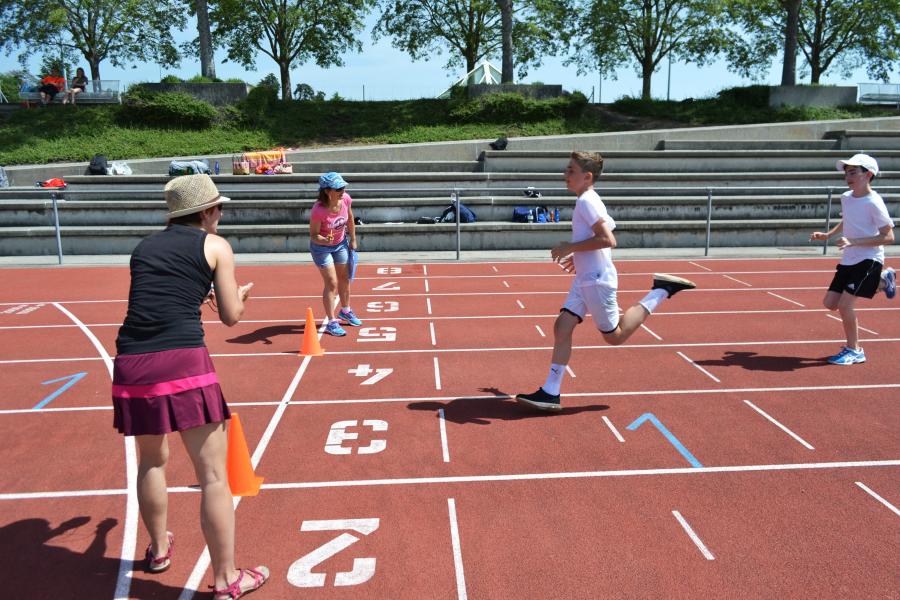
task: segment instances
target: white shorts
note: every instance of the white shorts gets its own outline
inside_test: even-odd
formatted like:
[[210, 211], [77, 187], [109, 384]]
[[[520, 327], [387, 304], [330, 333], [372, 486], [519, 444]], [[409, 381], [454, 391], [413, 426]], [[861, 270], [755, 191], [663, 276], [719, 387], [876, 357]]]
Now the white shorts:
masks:
[[619, 307], [617, 301], [617, 289], [603, 285], [593, 284], [584, 286], [572, 285], [562, 309], [574, 314], [583, 320], [588, 312], [592, 315], [593, 320], [598, 329], [603, 333], [610, 333], [618, 327], [619, 319]]

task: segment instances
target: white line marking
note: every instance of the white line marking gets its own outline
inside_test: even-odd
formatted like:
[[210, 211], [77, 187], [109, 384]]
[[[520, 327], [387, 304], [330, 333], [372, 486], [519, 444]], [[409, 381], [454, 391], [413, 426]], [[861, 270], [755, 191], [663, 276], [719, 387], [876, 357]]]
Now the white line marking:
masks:
[[576, 378], [576, 376], [574, 372], [570, 367], [569, 365], [566, 365], [566, 370], [570, 377], [575, 378]]
[[[879, 335], [878, 333], [870, 329], [868, 329], [857, 324], [858, 329], [874, 335]], [[842, 323], [842, 319], [831, 314], [826, 314], [827, 317]]]
[[662, 338], [643, 324], [641, 324], [641, 328], [642, 328], [647, 331], [650, 335], [657, 339], [657, 340], [662, 341]]
[[764, 411], [756, 406], [748, 400], [744, 400], [745, 403], [782, 430], [804, 446], [810, 450], [814, 450], [814, 447], [772, 417]]
[[436, 338], [434, 324], [433, 322], [430, 322], [429, 325], [431, 341], [432, 346], [436, 346]]
[[442, 452], [443, 462], [450, 463], [449, 450], [446, 429], [445, 410], [442, 408], [438, 410]]
[[[139, 511], [136, 489], [137, 485], [137, 456], [135, 440], [133, 436], [124, 436], [124, 440], [126, 475], [126, 510], [122, 545], [114, 595], [115, 600], [126, 599], [130, 596], [130, 587], [133, 574], [133, 568], [135, 553]], [[53, 305], [77, 325], [95, 348], [106, 366], [111, 381], [113, 376], [113, 360], [97, 337], [72, 313], [60, 304], [54, 301]]]
[[714, 560], [714, 555], [709, 550], [680, 513], [679, 511], [673, 510], [672, 513], [693, 542], [700, 550], [704, 557], [708, 560]]
[[510, 287], [507, 281], [503, 280], [502, 283], [506, 288], [508, 288]]
[[436, 390], [442, 390], [441, 383], [439, 361], [438, 357], [435, 356], [433, 360], [434, 360], [434, 365], [435, 387]]
[[793, 304], [801, 307], [805, 307], [804, 305], [800, 303], [780, 295], [770, 291], [767, 294]]
[[423, 264], [423, 275], [426, 276], [428, 275], [427, 270], [427, 264]]
[[752, 287], [752, 284], [740, 280], [728, 275], [723, 275], [724, 277], [732, 280], [743, 285], [748, 287]]
[[900, 509], [893, 505], [861, 482], [857, 481], [856, 484], [858, 486], [884, 505], [895, 514], [900, 517]]
[[432, 315], [432, 309], [431, 302], [430, 298], [426, 298], [426, 302], [427, 312], [428, 315]]
[[458, 597], [459, 600], [467, 600], [467, 596], [460, 541], [455, 504], [455, 499], [448, 497], [448, 508], [450, 523], [450, 528], [456, 578]]
[[541, 337], [546, 337], [546, 335], [543, 331], [539, 325], [535, 325], [535, 327]]
[[517, 300], [516, 302], [518, 306], [522, 309], [525, 309], [525, 307], [521, 300]]
[[427, 279], [424, 281], [424, 285], [425, 293], [429, 293], [430, 289], [429, 285], [429, 281]]
[[[312, 356], [305, 356], [302, 361], [277, 408], [271, 418], [251, 458], [251, 465], [256, 469], [279, 423], [311, 360]], [[208, 548], [205, 544], [203, 549], [180, 595], [178, 600], [190, 600], [200, 587], [211, 560]], [[233, 497], [233, 507], [235, 511], [241, 501], [241, 497]], [[320, 340], [324, 332], [320, 331], [318, 335]]]
[[[571, 479], [654, 476], [663, 475], [695, 475], [729, 473], [766, 472], [785, 472], [803, 470], [848, 469], [888, 467], [900, 467], [900, 459], [872, 461], [846, 461], [842, 462], [720, 466], [714, 467], [686, 467], [606, 471], [500, 474], [494, 475], [430, 477], [389, 479], [270, 483], [261, 485], [263, 490], [316, 489], [331, 488], [442, 484]], [[99, 490], [75, 490], [71, 491], [0, 493], [0, 501], [31, 500], [43, 499], [126, 495], [127, 489], [104, 489]], [[168, 493], [199, 493], [198, 488], [186, 487], [169, 487]]]
[[677, 354], [696, 368], [712, 379], [717, 383], [721, 383], [721, 381], [701, 366], [696, 363], [682, 352], [678, 351]]
[[494, 272], [499, 272], [496, 266], [492, 265], [491, 267]]
[[608, 417], [603, 415], [602, 419], [606, 424], [620, 443], [624, 443], [624, 439]]
[[712, 271], [712, 269], [702, 265], [695, 262], [689, 261], [689, 265], [690, 264], [696, 267], [703, 269], [707, 271]]

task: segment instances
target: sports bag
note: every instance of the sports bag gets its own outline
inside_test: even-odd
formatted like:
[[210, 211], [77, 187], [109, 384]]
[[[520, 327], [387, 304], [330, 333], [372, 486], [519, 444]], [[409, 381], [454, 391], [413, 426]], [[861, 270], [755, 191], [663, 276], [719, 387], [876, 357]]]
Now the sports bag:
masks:
[[[476, 221], [476, 215], [467, 207], [463, 204], [459, 202], [460, 210], [460, 216], [459, 218], [461, 223], [471, 223]], [[444, 210], [441, 216], [441, 222], [456, 222], [456, 206], [457, 202], [454, 200], [449, 207]]]
[[528, 216], [531, 210], [529, 207], [523, 206], [516, 206], [513, 210], [512, 222], [521, 223], [528, 223]]
[[184, 161], [174, 160], [170, 162], [169, 169], [169, 176], [175, 176], [197, 174], [210, 174], [210, 168], [207, 159], [197, 160]]
[[107, 175], [108, 163], [106, 156], [102, 154], [95, 154], [89, 163], [88, 170], [89, 174], [94, 175]]
[[6, 172], [2, 166], [0, 166], [0, 188], [10, 187], [10, 183]]

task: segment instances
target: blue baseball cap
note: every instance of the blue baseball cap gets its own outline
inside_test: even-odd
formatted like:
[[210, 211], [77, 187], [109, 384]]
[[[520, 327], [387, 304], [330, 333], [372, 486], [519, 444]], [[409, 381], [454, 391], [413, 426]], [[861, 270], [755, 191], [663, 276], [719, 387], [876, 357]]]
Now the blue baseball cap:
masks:
[[338, 172], [328, 172], [319, 177], [319, 189], [342, 189], [346, 187], [347, 183]]

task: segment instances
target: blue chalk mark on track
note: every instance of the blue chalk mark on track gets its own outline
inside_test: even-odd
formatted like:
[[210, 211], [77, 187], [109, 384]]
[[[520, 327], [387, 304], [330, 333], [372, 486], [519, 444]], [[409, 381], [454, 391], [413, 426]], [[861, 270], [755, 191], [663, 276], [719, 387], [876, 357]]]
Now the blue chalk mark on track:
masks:
[[681, 443], [659, 420], [656, 416], [651, 413], [645, 413], [625, 428], [634, 432], [643, 422], [649, 422], [653, 424], [679, 452], [694, 468], [702, 468], [703, 466]]
[[65, 384], [34, 406], [32, 410], [38, 410], [42, 408], [75, 384], [87, 374], [86, 372], [82, 372], [71, 375], [55, 379], [42, 382], [42, 385], [56, 383], [61, 381], [68, 380]]

